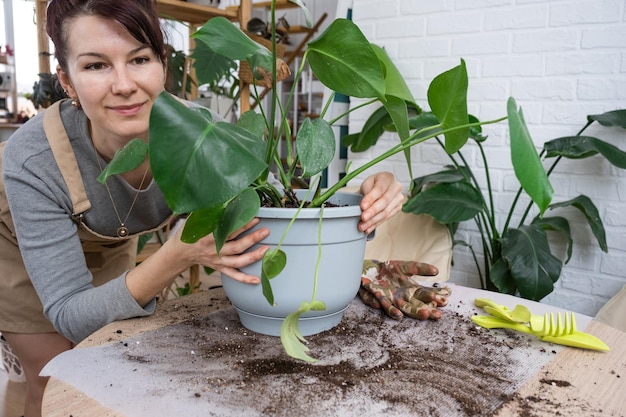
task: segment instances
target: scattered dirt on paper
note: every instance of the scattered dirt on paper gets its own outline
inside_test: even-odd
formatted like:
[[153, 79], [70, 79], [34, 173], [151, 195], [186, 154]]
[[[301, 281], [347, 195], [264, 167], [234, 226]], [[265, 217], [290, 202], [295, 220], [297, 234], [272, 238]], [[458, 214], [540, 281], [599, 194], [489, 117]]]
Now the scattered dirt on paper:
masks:
[[[419, 321], [407, 318], [397, 322], [356, 300], [346, 311], [340, 324], [334, 329], [306, 338], [310, 353], [320, 361], [310, 364], [295, 360], [285, 354], [278, 338], [256, 334], [240, 326], [235, 310], [231, 308], [206, 315], [192, 314], [186, 321], [142, 335], [137, 341], [120, 343], [125, 360], [133, 361], [150, 375], [166, 372], [171, 383], [162, 392], [175, 386], [187, 393], [190, 401], [211, 403], [207, 416], [327, 416], [331, 415], [354, 416], [490, 416], [504, 403], [512, 401], [524, 402], [524, 410], [531, 410], [535, 404], [532, 398], [518, 399], [514, 392], [556, 354], [526, 335], [506, 330], [494, 332], [476, 326], [462, 309], [448, 305], [440, 321]], [[549, 381], [545, 382], [567, 388], [567, 381]]]

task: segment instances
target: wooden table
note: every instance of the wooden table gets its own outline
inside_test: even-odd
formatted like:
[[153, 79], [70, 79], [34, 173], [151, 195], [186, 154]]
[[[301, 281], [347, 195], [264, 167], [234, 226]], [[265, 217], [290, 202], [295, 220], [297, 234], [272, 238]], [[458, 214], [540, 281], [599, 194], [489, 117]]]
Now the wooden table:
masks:
[[[599, 337], [611, 347], [611, 352], [599, 352], [563, 347], [537, 372], [524, 382], [514, 395], [492, 415], [500, 417], [507, 416], [552, 416], [556, 415], [587, 416], [626, 416], [626, 333], [592, 320], [584, 330]], [[143, 334], [186, 319], [197, 314], [228, 309], [230, 305], [220, 288], [209, 293], [203, 292], [168, 301], [160, 305], [153, 316], [112, 323], [85, 340], [77, 348], [92, 347], [121, 342], [131, 337]], [[131, 417], [104, 407], [97, 401], [78, 389], [52, 376], [44, 394], [43, 415], [49, 417], [108, 417]], [[522, 301], [513, 297], [485, 292], [483, 294], [495, 300]]]

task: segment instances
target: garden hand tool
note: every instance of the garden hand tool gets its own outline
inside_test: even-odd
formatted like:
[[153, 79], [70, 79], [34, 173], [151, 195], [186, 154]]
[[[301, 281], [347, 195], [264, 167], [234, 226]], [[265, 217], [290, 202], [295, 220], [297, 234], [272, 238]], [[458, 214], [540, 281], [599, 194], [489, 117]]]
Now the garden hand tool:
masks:
[[382, 309], [391, 317], [397, 320], [402, 319], [405, 315], [422, 320], [430, 319], [437, 320], [441, 318], [441, 313], [437, 308], [447, 305], [447, 299], [451, 293], [449, 287], [428, 287], [415, 282], [411, 277], [418, 276], [434, 276], [439, 272], [435, 266], [421, 262], [392, 260], [388, 261], [366, 260], [364, 263], [359, 294], [366, 305], [378, 309]]
[[506, 306], [499, 305], [488, 299], [480, 298], [475, 300], [475, 304], [491, 314], [490, 316], [472, 316], [472, 321], [485, 328], [506, 328], [534, 335], [540, 339], [547, 342], [575, 347], [604, 351], [608, 351], [609, 347], [597, 337], [583, 332], [577, 331], [574, 314], [566, 312], [563, 316], [558, 312], [555, 319], [554, 313], [547, 313], [543, 316], [531, 314], [525, 306], [519, 305], [513, 310], [509, 310]]

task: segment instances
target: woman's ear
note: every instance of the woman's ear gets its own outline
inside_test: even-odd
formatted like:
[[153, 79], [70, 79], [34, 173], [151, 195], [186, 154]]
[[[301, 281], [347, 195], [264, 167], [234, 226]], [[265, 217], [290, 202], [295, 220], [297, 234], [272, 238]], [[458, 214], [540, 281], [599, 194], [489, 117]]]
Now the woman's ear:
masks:
[[57, 70], [57, 76], [60, 83], [68, 97], [74, 99], [78, 99], [76, 92], [73, 87], [68, 75], [61, 67], [57, 65], [56, 72]]

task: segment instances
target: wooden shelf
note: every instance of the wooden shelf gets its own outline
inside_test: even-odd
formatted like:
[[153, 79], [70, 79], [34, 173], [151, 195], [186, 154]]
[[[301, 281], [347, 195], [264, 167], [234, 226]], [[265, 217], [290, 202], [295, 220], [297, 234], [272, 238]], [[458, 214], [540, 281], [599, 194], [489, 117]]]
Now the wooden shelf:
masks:
[[[292, 8], [299, 7], [298, 5], [294, 3], [287, 0], [277, 0], [276, 5], [276, 10]], [[271, 1], [264, 1], [262, 2], [251, 3], [253, 8], [271, 8]], [[236, 12], [239, 6], [228, 6], [225, 10]]]
[[189, 23], [193, 25], [199, 25], [203, 24], [211, 18], [220, 16], [236, 22], [239, 18], [239, 5], [233, 8], [221, 9], [214, 7], [177, 0], [157, 0], [157, 9], [160, 17], [178, 20]]

